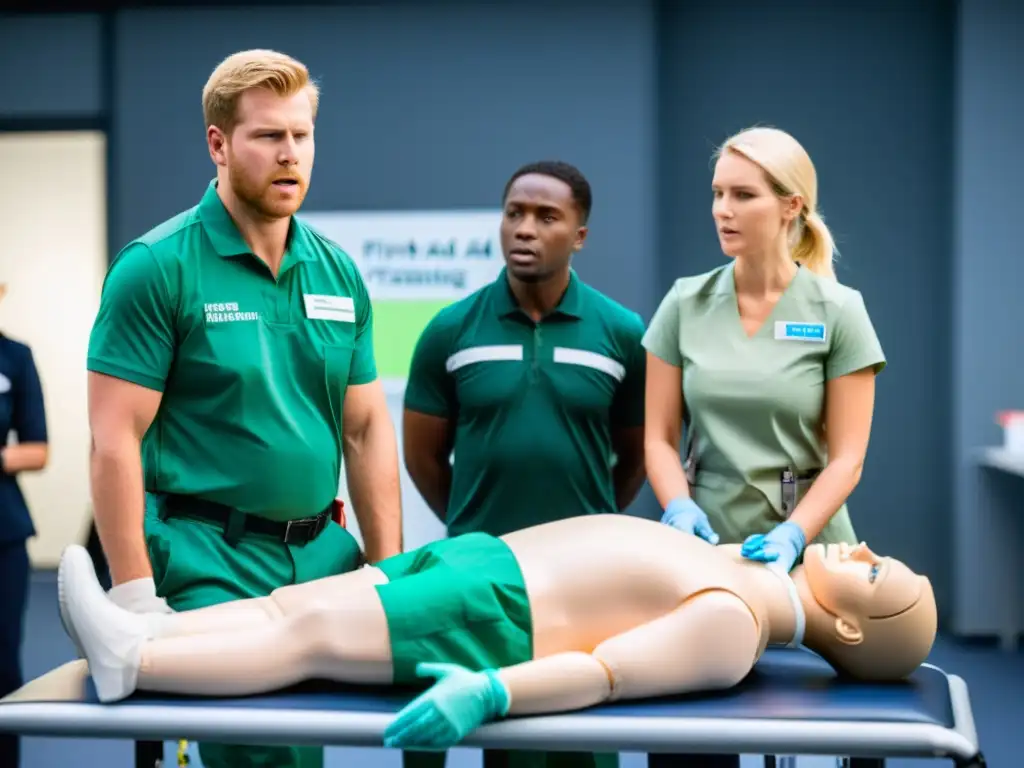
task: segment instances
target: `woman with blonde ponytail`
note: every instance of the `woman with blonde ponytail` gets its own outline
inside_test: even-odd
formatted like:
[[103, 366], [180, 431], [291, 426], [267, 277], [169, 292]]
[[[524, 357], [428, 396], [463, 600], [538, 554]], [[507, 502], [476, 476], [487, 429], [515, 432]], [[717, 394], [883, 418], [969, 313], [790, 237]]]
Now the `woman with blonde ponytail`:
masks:
[[[791, 135], [775, 128], [755, 127], [731, 136], [715, 154], [712, 213], [726, 264], [703, 274], [676, 279], [661, 303], [643, 340], [647, 353], [645, 461], [649, 481], [664, 510], [663, 522], [711, 541], [742, 544], [742, 556], [787, 574], [809, 543], [858, 543], [845, 502], [860, 480], [871, 428], [876, 376], [887, 362], [859, 291], [838, 283], [834, 266], [835, 242], [818, 208], [816, 171], [808, 153]], [[739, 756], [651, 755], [649, 765], [722, 767], [739, 765]], [[685, 460], [678, 450], [685, 422]]]

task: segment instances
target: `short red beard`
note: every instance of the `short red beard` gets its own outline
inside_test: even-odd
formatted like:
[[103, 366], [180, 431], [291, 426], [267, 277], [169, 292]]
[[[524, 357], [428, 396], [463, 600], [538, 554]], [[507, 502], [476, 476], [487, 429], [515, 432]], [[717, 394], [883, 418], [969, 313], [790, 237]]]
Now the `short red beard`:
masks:
[[[291, 215], [292, 211], [284, 212], [269, 204], [267, 199], [268, 193], [274, 190], [272, 179], [260, 180], [245, 172], [244, 165], [236, 161], [228, 149], [228, 179], [234, 196], [247, 208], [261, 218], [272, 219], [278, 219]], [[298, 201], [300, 205], [304, 197], [303, 182], [296, 180], [300, 187]]]

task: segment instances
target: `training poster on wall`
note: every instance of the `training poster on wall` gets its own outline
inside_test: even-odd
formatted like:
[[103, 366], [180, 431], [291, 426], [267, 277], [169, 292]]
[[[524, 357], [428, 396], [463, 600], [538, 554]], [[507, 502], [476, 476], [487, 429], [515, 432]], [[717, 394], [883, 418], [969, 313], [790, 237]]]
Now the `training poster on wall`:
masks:
[[427, 324], [440, 309], [472, 293], [495, 279], [503, 266], [499, 237], [501, 211], [487, 210], [425, 211], [313, 212], [301, 214], [300, 218], [341, 246], [357, 265], [367, 285], [374, 309], [374, 346], [379, 373], [389, 394], [397, 394], [403, 391], [416, 341]]

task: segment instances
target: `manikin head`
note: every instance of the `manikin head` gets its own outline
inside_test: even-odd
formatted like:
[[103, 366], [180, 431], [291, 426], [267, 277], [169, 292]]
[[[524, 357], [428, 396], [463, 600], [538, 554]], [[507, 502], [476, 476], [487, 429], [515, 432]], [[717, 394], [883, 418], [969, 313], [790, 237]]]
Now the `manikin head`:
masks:
[[307, 194], [314, 158], [314, 125], [319, 103], [319, 91], [303, 64], [286, 55], [268, 50], [248, 50], [231, 55], [216, 67], [204, 88], [202, 97], [209, 152], [217, 168], [218, 182], [256, 219], [270, 221], [289, 217], [298, 211]]
[[931, 582], [894, 558], [878, 556], [863, 543], [852, 547], [846, 544], [812, 545], [807, 548], [802, 565], [791, 572], [803, 600], [807, 623], [804, 644], [831, 664], [840, 675], [860, 680], [897, 681], [912, 674], [930, 654], [937, 630], [937, 610]]
[[817, 208], [817, 179], [814, 165], [804, 148], [788, 133], [774, 128], [754, 127], [743, 131], [726, 140], [715, 154], [713, 189], [713, 216], [723, 253], [737, 259], [764, 260], [780, 255], [786, 255], [813, 272], [835, 278], [833, 267], [834, 241]]
[[568, 163], [551, 161], [532, 163], [517, 170], [506, 184], [503, 199], [503, 213], [500, 230], [502, 248], [508, 275], [524, 283], [538, 283], [565, 275], [574, 254], [582, 249], [587, 233], [587, 224], [591, 209], [592, 199], [590, 184], [580, 171]]

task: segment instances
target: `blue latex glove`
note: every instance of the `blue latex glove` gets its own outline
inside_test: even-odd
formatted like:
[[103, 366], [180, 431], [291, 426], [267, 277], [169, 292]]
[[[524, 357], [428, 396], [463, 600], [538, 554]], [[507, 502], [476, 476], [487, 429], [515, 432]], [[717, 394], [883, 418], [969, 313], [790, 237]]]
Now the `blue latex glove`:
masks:
[[456, 664], [440, 663], [419, 663], [416, 669], [417, 676], [437, 678], [437, 682], [400, 711], [384, 732], [384, 746], [390, 748], [430, 750], [446, 750], [455, 746], [469, 733], [488, 721], [506, 715], [509, 705], [509, 694], [504, 685], [492, 671], [474, 672]]
[[806, 546], [805, 534], [801, 528], [794, 523], [788, 521], [778, 525], [768, 533], [752, 535], [745, 540], [741, 549], [742, 556], [748, 559], [772, 564], [773, 567], [788, 573]]
[[683, 496], [675, 498], [668, 504], [662, 517], [661, 522], [683, 531], [694, 534], [714, 545], [718, 543], [719, 537], [712, 528], [705, 512], [690, 497]]

